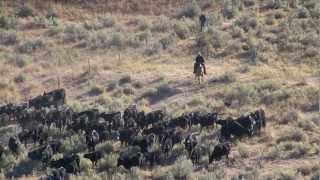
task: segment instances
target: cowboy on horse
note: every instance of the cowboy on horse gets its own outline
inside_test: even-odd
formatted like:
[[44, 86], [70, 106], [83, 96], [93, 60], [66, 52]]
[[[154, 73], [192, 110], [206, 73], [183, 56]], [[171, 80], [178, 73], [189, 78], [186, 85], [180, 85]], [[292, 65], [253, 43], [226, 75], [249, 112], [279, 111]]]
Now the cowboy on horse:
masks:
[[194, 74], [196, 74], [197, 67], [201, 65], [202, 65], [204, 70], [204, 74], [206, 75], [206, 72], [205, 61], [202, 55], [201, 56], [201, 52], [199, 52], [195, 60], [194, 67]]
[[206, 75], [206, 71], [205, 62], [203, 57], [199, 51], [198, 55], [195, 60], [194, 66], [194, 70], [193, 74], [194, 73], [196, 78], [198, 78], [199, 82], [200, 84], [203, 77], [203, 75]]

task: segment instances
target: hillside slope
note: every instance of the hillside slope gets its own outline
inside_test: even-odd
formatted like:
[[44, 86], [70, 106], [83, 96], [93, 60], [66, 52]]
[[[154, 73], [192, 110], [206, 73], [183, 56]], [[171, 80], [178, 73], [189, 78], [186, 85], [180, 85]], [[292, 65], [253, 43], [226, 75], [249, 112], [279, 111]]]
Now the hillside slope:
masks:
[[[214, 1], [207, 0], [191, 1], [148, 1], [128, 0], [103, 2], [97, 1], [70, 1], [66, 3], [62, 1], [30, 1], [23, 6], [17, 1], [1, 1], [0, 18], [0, 104], [25, 101], [42, 93], [61, 87], [67, 90], [68, 104], [77, 110], [81, 110], [94, 107], [104, 111], [122, 111], [131, 104], [137, 104], [139, 108], [147, 111], [162, 109], [173, 117], [195, 110], [220, 112], [224, 118], [229, 116], [236, 117], [260, 108], [265, 109], [268, 119], [268, 126], [260, 136], [235, 141], [231, 154], [231, 164], [226, 160], [207, 166], [207, 156], [203, 160], [203, 165], [189, 167], [189, 160], [182, 158], [171, 164], [151, 169], [134, 169], [129, 173], [121, 170], [117, 172], [110, 161], [114, 160], [119, 150], [119, 143], [113, 143], [114, 155], [108, 156], [96, 169], [87, 164], [82, 165], [84, 170], [83, 179], [92, 176], [103, 179], [109, 173], [115, 178], [163, 179], [177, 177], [178, 171], [185, 173], [189, 179], [243, 179], [309, 179], [320, 174], [320, 114], [319, 109], [320, 87], [320, 3], [316, 0], [281, 1], [279, 5], [272, 0]], [[47, 173], [37, 165], [30, 171], [23, 171], [27, 157], [22, 157], [16, 161], [17, 168], [5, 167], [5, 174], [20, 176], [24, 174], [29, 177], [40, 176]], [[192, 75], [194, 58], [200, 50], [205, 57], [208, 74], [199, 86]], [[210, 129], [201, 134], [202, 143], [211, 148], [217, 141], [215, 134], [218, 130]], [[200, 32], [198, 17], [201, 12], [208, 16], [208, 24], [204, 32]], [[14, 127], [1, 127], [1, 136], [14, 135]], [[174, 150], [181, 152], [182, 145]], [[110, 144], [101, 144], [101, 149]], [[199, 127], [194, 127], [192, 131], [198, 131]], [[81, 137], [73, 135], [75, 139]]]

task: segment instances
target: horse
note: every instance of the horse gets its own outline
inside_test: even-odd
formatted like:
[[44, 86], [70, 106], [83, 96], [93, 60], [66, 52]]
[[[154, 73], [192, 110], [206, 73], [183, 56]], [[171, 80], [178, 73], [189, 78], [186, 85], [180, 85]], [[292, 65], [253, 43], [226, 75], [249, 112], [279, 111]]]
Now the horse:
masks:
[[195, 77], [199, 84], [201, 84], [201, 82], [203, 82], [204, 73], [204, 69], [203, 65], [199, 63], [198, 65], [196, 62], [195, 67]]

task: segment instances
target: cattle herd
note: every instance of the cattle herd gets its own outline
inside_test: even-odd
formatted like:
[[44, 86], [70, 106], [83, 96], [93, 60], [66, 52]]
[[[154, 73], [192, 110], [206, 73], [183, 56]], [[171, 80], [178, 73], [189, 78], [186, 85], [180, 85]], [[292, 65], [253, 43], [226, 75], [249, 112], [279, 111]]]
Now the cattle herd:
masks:
[[[122, 150], [117, 161], [117, 165], [129, 169], [134, 166], [147, 166], [151, 167], [162, 162], [159, 158], [169, 158], [175, 145], [182, 144], [193, 164], [198, 164], [201, 156], [201, 143], [199, 143], [197, 136], [201, 133], [203, 128], [209, 129], [219, 128], [218, 134], [219, 144], [217, 144], [209, 155], [209, 163], [220, 160], [223, 155], [227, 157], [231, 149], [232, 139], [244, 136], [250, 137], [260, 133], [261, 129], [266, 126], [266, 120], [264, 111], [259, 109], [247, 115], [243, 115], [235, 119], [231, 118], [221, 119], [218, 113], [214, 112], [209, 113], [199, 112], [195, 112], [185, 113], [178, 117], [171, 119], [162, 111], [158, 110], [147, 113], [143, 111], [139, 111], [135, 105], [131, 105], [122, 112], [101, 112], [97, 109], [90, 109], [80, 112], [76, 112], [70, 107], [66, 105], [66, 94], [64, 89], [58, 89], [34, 98], [25, 103], [19, 104], [8, 104], [0, 107], [0, 121], [2, 126], [7, 125], [13, 122], [21, 126], [22, 131], [9, 138], [8, 146], [0, 145], [0, 156], [3, 156], [6, 148], [17, 158], [19, 155], [19, 146], [27, 146], [30, 141], [35, 145], [32, 151], [28, 152], [28, 159], [42, 161], [44, 166], [50, 167], [54, 169], [54, 177], [66, 173], [80, 173], [80, 154], [66, 154], [60, 159], [52, 159], [54, 153], [61, 153], [62, 140], [51, 137], [47, 130], [54, 126], [60, 130], [60, 132], [68, 131], [85, 136], [88, 152], [82, 156], [89, 159], [95, 167], [98, 161], [106, 155], [95, 148], [97, 144], [108, 141], [117, 142], [121, 143]], [[192, 126], [200, 126], [200, 132], [192, 132], [188, 131]], [[157, 145], [160, 148], [152, 148]]]

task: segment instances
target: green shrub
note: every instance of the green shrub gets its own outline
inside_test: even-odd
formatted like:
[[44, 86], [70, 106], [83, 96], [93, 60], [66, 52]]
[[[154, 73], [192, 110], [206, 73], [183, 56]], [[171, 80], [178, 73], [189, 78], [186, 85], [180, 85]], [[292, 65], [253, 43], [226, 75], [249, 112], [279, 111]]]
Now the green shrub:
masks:
[[63, 152], [71, 154], [72, 153], [77, 153], [83, 151], [88, 147], [86, 147], [85, 138], [83, 136], [79, 135], [72, 135], [71, 137], [64, 140], [61, 147], [62, 151]]
[[64, 30], [63, 39], [66, 42], [75, 42], [86, 39], [89, 37], [89, 34], [87, 30], [83, 27], [79, 25], [71, 24], [72, 25], [67, 25]]
[[19, 17], [26, 18], [24, 17], [34, 16], [34, 11], [32, 7], [31, 9], [31, 7], [27, 5], [22, 5], [24, 6], [19, 7], [16, 13], [17, 16]]
[[90, 39], [89, 37], [88, 41], [84, 41], [85, 45], [83, 46], [88, 47], [92, 49], [102, 49], [109, 48], [109, 40], [106, 32], [102, 31], [98, 31], [100, 32], [96, 32], [90, 35]]
[[315, 131], [317, 126], [312, 120], [307, 119], [303, 119], [299, 121], [298, 122], [298, 126], [304, 130], [307, 131]]
[[148, 56], [152, 56], [153, 55], [159, 54], [161, 49], [161, 44], [158, 42], [153, 42], [155, 43], [151, 44], [151, 46], [145, 49], [144, 54]]
[[172, 34], [165, 36], [160, 39], [159, 42], [162, 46], [162, 50], [163, 49], [165, 50], [173, 44], [175, 40], [175, 36]]
[[218, 77], [213, 79], [214, 82], [225, 83], [231, 83], [236, 81], [236, 78], [234, 74], [232, 73], [226, 73]]
[[62, 32], [64, 30], [62, 28], [58, 26], [53, 26], [55, 27], [51, 27], [47, 30], [46, 35], [50, 37], [56, 36]]
[[297, 10], [297, 17], [300, 18], [307, 18], [311, 15], [310, 14], [307, 8], [303, 7], [299, 7]]
[[223, 57], [230, 55], [236, 54], [240, 52], [242, 46], [241, 42], [237, 41], [229, 41], [228, 44], [223, 50], [220, 55]]
[[107, 142], [108, 143], [102, 143], [97, 145], [97, 149], [101, 151], [105, 154], [109, 154], [113, 152], [114, 151], [113, 146], [112, 144]]
[[258, 96], [258, 92], [255, 86], [248, 84], [239, 84], [241, 85], [237, 85], [237, 86], [230, 89], [226, 89], [226, 97], [225, 97], [228, 101], [237, 100], [239, 103], [239, 105], [242, 105], [247, 103], [256, 102], [256, 100]]
[[265, 22], [267, 25], [271, 25], [270, 26], [275, 24], [275, 21], [274, 16], [268, 16], [265, 18]]
[[281, 142], [279, 145], [279, 149], [281, 150], [282, 156], [283, 158], [287, 159], [296, 158], [300, 158], [311, 153], [312, 153], [312, 146], [309, 145], [311, 144], [304, 142]]
[[103, 26], [104, 27], [109, 28], [114, 27], [116, 23], [114, 17], [110, 16], [109, 17], [105, 17], [100, 19], [100, 21]]
[[29, 54], [34, 52], [39, 49], [44, 47], [44, 43], [42, 39], [37, 39], [35, 40], [28, 40], [20, 44], [19, 44], [17, 48], [18, 52], [26, 54]]
[[290, 127], [290, 128], [283, 129], [279, 135], [278, 140], [277, 138], [277, 143], [288, 141], [303, 142], [307, 140], [307, 136], [306, 135], [301, 129], [293, 128]]
[[192, 18], [196, 17], [200, 15], [201, 10], [196, 0], [192, 0], [192, 2], [191, 2], [182, 8], [178, 14], [177, 15], [178, 18], [186, 17], [188, 18]]
[[282, 124], [292, 124], [293, 122], [297, 122], [300, 118], [298, 112], [294, 109], [290, 110], [286, 111], [288, 112], [283, 112], [282, 116], [279, 119], [279, 123]]
[[143, 88], [143, 83], [139, 81], [137, 81], [133, 83], [132, 86], [137, 89], [139, 89]]
[[174, 180], [174, 178], [172, 172], [163, 170], [160, 168], [161, 169], [157, 170], [155, 174], [153, 175], [152, 179], [157, 180]]
[[144, 31], [150, 28], [150, 25], [146, 19], [142, 17], [141, 17], [139, 18], [138, 18], [136, 23], [138, 28], [138, 30], [143, 31]]
[[83, 27], [87, 30], [95, 30], [95, 31], [103, 28], [105, 26], [97, 19], [93, 19], [95, 20], [86, 21], [83, 23]]
[[132, 79], [130, 75], [125, 75], [127, 76], [123, 76], [119, 81], [119, 85], [122, 85], [127, 84], [132, 82]]
[[172, 28], [172, 24], [169, 18], [165, 16], [160, 16], [153, 24], [152, 28], [150, 29], [154, 32], [169, 32]]
[[112, 153], [107, 155], [98, 163], [98, 167], [102, 170], [111, 170], [116, 168], [117, 167], [118, 155], [119, 154], [116, 154]]
[[175, 179], [185, 179], [190, 178], [191, 175], [193, 171], [193, 166], [192, 161], [183, 156], [178, 159], [173, 166], [172, 173]]
[[255, 29], [257, 26], [257, 22], [256, 18], [255, 18], [248, 16], [243, 16], [241, 17], [237, 20], [236, 20], [235, 24], [242, 28], [245, 32], [248, 32], [250, 28], [251, 29]]
[[17, 33], [13, 31], [0, 31], [0, 45], [13, 45], [19, 42]]
[[124, 92], [122, 93], [128, 96], [136, 94], [135, 93], [134, 89], [131, 87], [125, 87], [122, 92]]
[[42, 16], [37, 16], [32, 18], [34, 19], [30, 22], [26, 24], [25, 23], [24, 29], [42, 29], [47, 28], [52, 25], [52, 21], [50, 21], [44, 17]]
[[237, 143], [237, 145], [238, 151], [241, 157], [244, 158], [248, 158], [250, 154], [249, 155], [249, 150], [247, 146], [245, 144], [241, 143]]
[[136, 35], [132, 35], [134, 36], [129, 37], [127, 43], [129, 47], [137, 49], [138, 48], [142, 46], [144, 44], [138, 39], [140, 38]]
[[11, 60], [14, 61], [15, 65], [20, 68], [23, 68], [27, 66], [28, 64], [27, 58], [23, 56], [19, 55], [15, 55], [13, 59]]
[[244, 0], [243, 2], [246, 7], [254, 6], [255, 5], [255, 1], [253, 0]]
[[271, 104], [283, 102], [287, 100], [291, 97], [290, 91], [289, 91], [285, 89], [280, 89], [276, 91], [274, 91], [270, 93], [265, 94], [263, 98], [262, 97], [261, 102], [267, 105], [271, 105]]
[[82, 158], [81, 156], [80, 163], [80, 171], [86, 173], [84, 174], [91, 175], [92, 173], [92, 168], [91, 170], [92, 164], [92, 163], [89, 159], [85, 158]]
[[280, 158], [280, 150], [277, 145], [274, 145], [270, 147], [263, 156], [264, 159], [269, 160], [274, 160]]
[[47, 12], [45, 17], [48, 19], [59, 18], [58, 14], [54, 11], [52, 9]]
[[26, 80], [26, 76], [22, 74], [19, 74], [18, 76], [14, 78], [15, 83], [24, 83]]
[[318, 49], [313, 47], [308, 47], [310, 48], [307, 48], [302, 56], [304, 58], [311, 58], [315, 57], [319, 55], [319, 50]]
[[188, 38], [190, 32], [189, 31], [188, 27], [184, 24], [182, 23], [184, 22], [179, 22], [179, 23], [177, 22], [173, 27], [175, 32], [180, 39], [184, 39]]
[[137, 37], [140, 41], [144, 41], [146, 45], [148, 44], [150, 39], [152, 36], [152, 34], [150, 30], [145, 30], [147, 31], [144, 31], [138, 34]]
[[279, 169], [275, 169], [270, 171], [268, 171], [268, 173], [262, 176], [261, 179], [276, 179], [281, 180], [279, 179], [284, 180], [295, 180], [300, 178], [295, 170], [288, 169], [284, 169], [283, 168]]
[[225, 1], [222, 8], [221, 12], [224, 17], [229, 19], [233, 18], [238, 14], [238, 10], [237, 8], [233, 8], [231, 3], [230, 3], [227, 1]]
[[14, 163], [15, 159], [13, 155], [9, 154], [5, 154], [1, 156], [0, 159], [0, 171], [8, 168]]
[[17, 25], [18, 25], [18, 21], [15, 17], [7, 16], [0, 16], [0, 28], [5, 29], [16, 29]]
[[124, 34], [119, 32], [114, 32], [111, 36], [110, 43], [109, 41], [109, 46], [114, 47], [118, 49], [122, 49], [125, 48], [126, 42], [126, 38]]
[[104, 93], [104, 88], [100, 86], [96, 85], [92, 87], [91, 88], [89, 92], [90, 95], [99, 95], [103, 93]]

